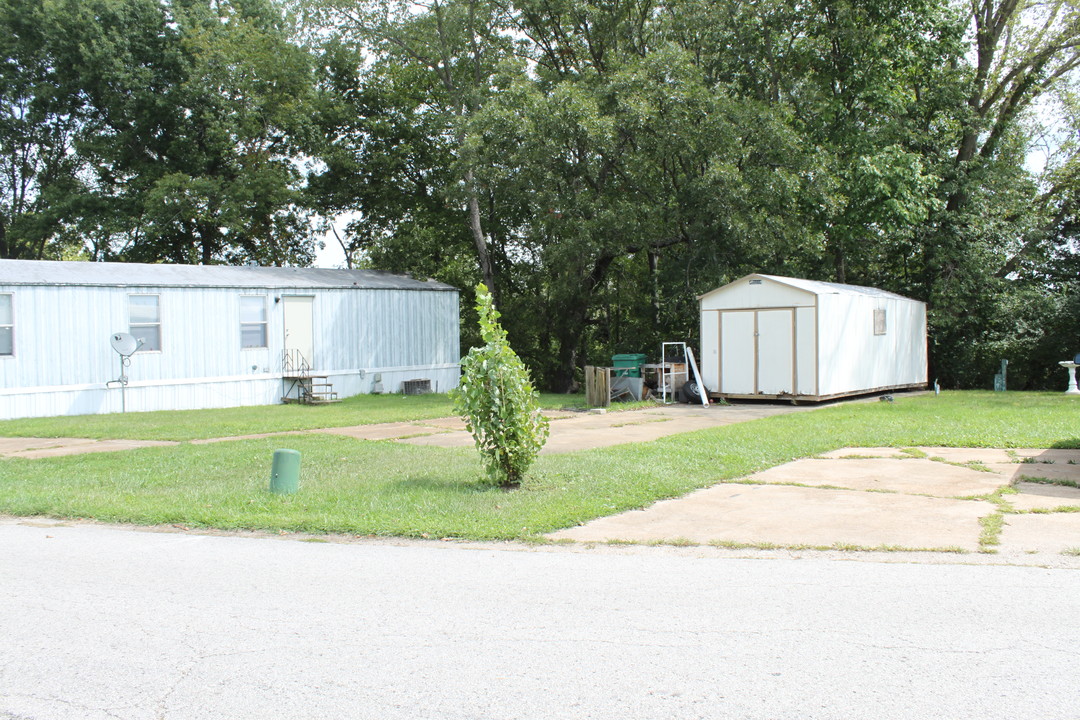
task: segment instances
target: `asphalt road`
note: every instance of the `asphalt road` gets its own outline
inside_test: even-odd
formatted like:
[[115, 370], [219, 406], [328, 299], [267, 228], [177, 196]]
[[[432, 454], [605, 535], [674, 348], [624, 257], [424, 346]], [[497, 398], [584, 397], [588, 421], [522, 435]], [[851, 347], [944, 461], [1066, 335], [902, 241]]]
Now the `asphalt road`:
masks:
[[248, 718], [496, 719], [879, 718], [1080, 718], [1080, 570], [981, 564], [871, 561], [840, 556], [734, 558], [679, 548], [569, 548], [441, 544], [315, 543], [294, 540], [145, 532], [91, 525], [55, 526], [0, 519], [0, 717], [6, 720]]

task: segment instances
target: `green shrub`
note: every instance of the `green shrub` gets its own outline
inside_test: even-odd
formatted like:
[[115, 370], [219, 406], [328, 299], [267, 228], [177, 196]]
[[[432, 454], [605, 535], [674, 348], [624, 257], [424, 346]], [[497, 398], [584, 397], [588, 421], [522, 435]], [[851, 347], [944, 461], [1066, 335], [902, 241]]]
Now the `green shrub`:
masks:
[[476, 287], [477, 306], [481, 336], [486, 345], [472, 348], [462, 361], [462, 377], [460, 385], [452, 394], [455, 409], [465, 420], [491, 480], [501, 486], [518, 486], [548, 437], [548, 421], [540, 415], [538, 395], [531, 382], [528, 371], [508, 343], [506, 333], [498, 322], [500, 314], [494, 307], [491, 295], [482, 283]]

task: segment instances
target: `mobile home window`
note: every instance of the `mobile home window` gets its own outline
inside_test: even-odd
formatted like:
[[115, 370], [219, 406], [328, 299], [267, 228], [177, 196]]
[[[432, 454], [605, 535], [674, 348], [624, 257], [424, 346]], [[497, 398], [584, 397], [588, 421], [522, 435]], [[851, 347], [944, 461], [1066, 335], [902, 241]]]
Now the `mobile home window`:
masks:
[[161, 350], [161, 329], [159, 299], [159, 295], [129, 295], [129, 323], [130, 333], [137, 339], [143, 341], [138, 350], [141, 352]]
[[874, 309], [874, 335], [882, 335], [886, 334], [886, 309]]
[[0, 356], [9, 356], [13, 355], [14, 345], [14, 330], [12, 302], [12, 294], [0, 294]]
[[264, 296], [240, 296], [241, 348], [267, 348], [267, 318], [266, 301]]

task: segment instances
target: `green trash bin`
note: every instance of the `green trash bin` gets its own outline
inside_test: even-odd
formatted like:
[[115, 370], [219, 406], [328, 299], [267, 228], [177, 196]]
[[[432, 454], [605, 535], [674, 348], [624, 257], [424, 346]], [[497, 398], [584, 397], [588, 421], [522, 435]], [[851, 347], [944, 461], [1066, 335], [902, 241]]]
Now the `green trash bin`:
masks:
[[631, 353], [627, 354], [617, 354], [612, 356], [612, 364], [615, 370], [614, 375], [621, 377], [634, 377], [638, 378], [642, 377], [641, 367], [646, 362], [646, 355], [639, 353]]

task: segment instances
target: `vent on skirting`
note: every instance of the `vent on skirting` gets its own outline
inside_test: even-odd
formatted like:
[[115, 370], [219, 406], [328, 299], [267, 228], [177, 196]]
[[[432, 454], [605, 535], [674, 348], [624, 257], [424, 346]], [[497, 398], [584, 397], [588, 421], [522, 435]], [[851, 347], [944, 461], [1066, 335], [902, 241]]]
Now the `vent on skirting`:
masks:
[[417, 395], [426, 394], [432, 392], [430, 379], [413, 379], [402, 382], [402, 393], [406, 395]]

